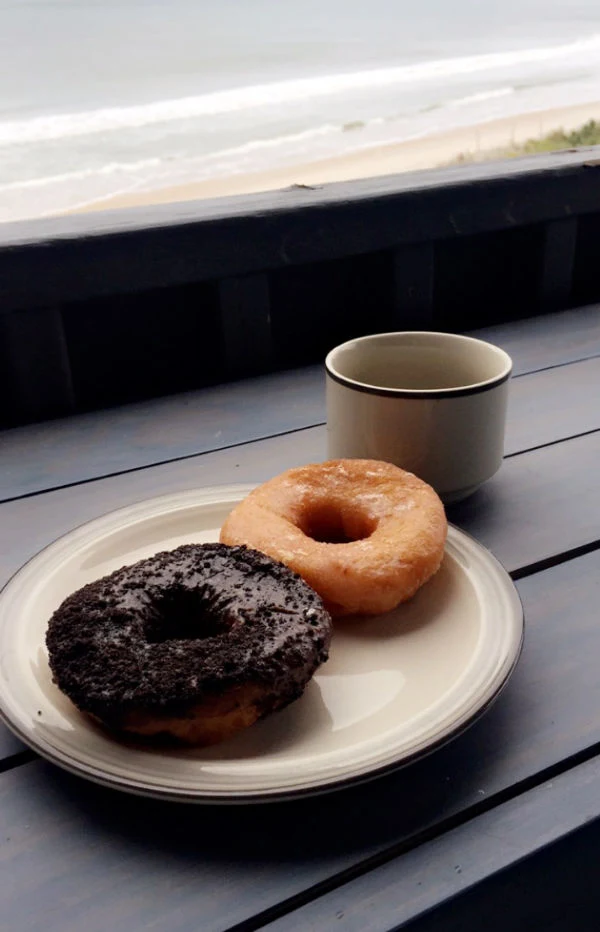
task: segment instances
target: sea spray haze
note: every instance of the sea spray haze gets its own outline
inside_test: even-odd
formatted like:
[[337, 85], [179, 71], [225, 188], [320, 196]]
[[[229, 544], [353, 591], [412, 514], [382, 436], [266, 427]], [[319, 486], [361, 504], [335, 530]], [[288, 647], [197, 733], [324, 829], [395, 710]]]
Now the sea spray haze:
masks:
[[27, 0], [0, 0], [0, 219], [5, 221], [57, 212], [125, 191], [142, 190], [307, 161], [522, 112], [600, 100], [600, 3], [596, 0], [506, 0], [501, 4], [464, 0], [259, 0]]

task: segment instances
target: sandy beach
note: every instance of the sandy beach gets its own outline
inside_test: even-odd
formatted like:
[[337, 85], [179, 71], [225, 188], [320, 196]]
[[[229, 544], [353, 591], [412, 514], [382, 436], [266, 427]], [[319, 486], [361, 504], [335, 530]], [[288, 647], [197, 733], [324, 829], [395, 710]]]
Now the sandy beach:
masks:
[[341, 156], [299, 165], [291, 165], [263, 172], [216, 177], [198, 182], [152, 190], [133, 191], [90, 203], [71, 212], [81, 212], [104, 209], [112, 209], [252, 193], [281, 189], [294, 185], [317, 185], [437, 167], [454, 162], [462, 156], [477, 160], [499, 155], [512, 144], [520, 144], [559, 129], [571, 131], [593, 119], [600, 121], [600, 102], [526, 113], [389, 145], [362, 149]]

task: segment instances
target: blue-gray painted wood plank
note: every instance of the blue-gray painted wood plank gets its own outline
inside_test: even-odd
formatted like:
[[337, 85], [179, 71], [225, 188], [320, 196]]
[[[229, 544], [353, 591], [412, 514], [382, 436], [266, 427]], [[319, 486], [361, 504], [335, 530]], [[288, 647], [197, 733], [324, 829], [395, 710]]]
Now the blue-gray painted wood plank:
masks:
[[[225, 447], [325, 422], [324, 374], [320, 365], [304, 369], [280, 373], [200, 391], [10, 430], [0, 434], [0, 501]], [[600, 410], [593, 400], [600, 391], [600, 361], [591, 359], [579, 368], [514, 379], [511, 389], [511, 409], [506, 449], [510, 453], [600, 427]], [[514, 357], [516, 374], [600, 354], [600, 311], [597, 307], [520, 322], [478, 333], [504, 346]]]
[[600, 450], [600, 431], [592, 434], [563, 442], [505, 460], [498, 474], [464, 502], [448, 509], [448, 519], [465, 529], [493, 551], [509, 570], [513, 572], [596, 542], [600, 536], [600, 472], [597, 467]]
[[409, 924], [410, 932], [481, 932], [482, 928], [489, 932], [530, 932], [534, 929], [542, 929], [546, 932], [595, 932], [598, 924], [598, 881], [596, 865], [596, 853], [600, 844], [600, 823], [597, 819], [571, 832], [523, 861], [517, 861], [502, 871], [493, 873], [489, 880], [481, 882]]
[[470, 335], [501, 345], [513, 358], [515, 375], [598, 355], [600, 343], [600, 305], [591, 305], [562, 312], [516, 321], [510, 324], [478, 329]]
[[[595, 852], [599, 834], [600, 759], [596, 757], [403, 855], [303, 907], [263, 927], [266, 932], [388, 932], [409, 928], [467, 932], [473, 929], [567, 930], [574, 932], [597, 929], [597, 877]], [[515, 889], [515, 868], [519, 871], [521, 883], [527, 884], [528, 860], [545, 853], [567, 835], [588, 826], [596, 821], [593, 846], [584, 853], [583, 865], [577, 865], [587, 881], [587, 916], [576, 910], [581, 907], [583, 878], [573, 876], [574, 864], [557, 864], [558, 877], [546, 873], [543, 896]], [[495, 885], [495, 898], [478, 896], [479, 906], [470, 910], [470, 918], [459, 925], [449, 922], [452, 902], [483, 884], [489, 892], [490, 881], [511, 870], [508, 878]], [[516, 898], [523, 912], [516, 915], [510, 901]], [[569, 905], [568, 916], [557, 913], [560, 906]], [[592, 879], [593, 895], [588, 888]]]
[[0, 722], [0, 762], [6, 765], [13, 756], [25, 750], [25, 745], [16, 738], [9, 729]]
[[[450, 519], [484, 542], [512, 571], [597, 540], [600, 523], [600, 473], [596, 467], [600, 453], [600, 431], [506, 459], [497, 475], [466, 501], [449, 509]], [[6, 502], [0, 506], [0, 580], [5, 580], [32, 555], [72, 527], [134, 501], [191, 488], [243, 482], [260, 482], [292, 466], [322, 460], [325, 455], [325, 427], [318, 427], [292, 434], [70, 487], [39, 496]]]
[[552, 443], [600, 428], [600, 405], [596, 402], [600, 394], [600, 355], [589, 359], [531, 373], [513, 379], [510, 385], [509, 404], [505, 445], [505, 455], [512, 456], [533, 447]]
[[28, 494], [217, 449], [307, 427], [325, 421], [324, 372], [320, 366], [265, 376], [207, 389], [14, 429], [0, 433], [0, 500]]
[[[0, 776], [0, 841], [4, 849], [4, 888], [0, 893], [0, 911], [12, 932], [25, 932], [43, 921], [46, 932], [78, 932], [84, 923], [87, 932], [141, 932], [149, 927], [157, 932], [220, 932], [331, 879], [398, 844], [416, 845], [424, 831], [439, 834], [450, 821], [495, 805], [495, 796], [600, 742], [600, 682], [597, 675], [600, 629], [597, 623], [597, 581], [600, 570], [600, 553], [594, 553], [534, 575], [518, 584], [529, 624], [522, 659], [502, 696], [484, 718], [449, 745], [417, 764], [370, 784], [318, 798], [288, 803], [237, 808], [190, 807], [134, 798], [97, 787], [38, 761]], [[558, 820], [551, 804], [546, 811], [546, 833]], [[528, 842], [534, 849], [539, 831], [534, 825]], [[600, 811], [600, 800], [595, 794], [593, 815]]]

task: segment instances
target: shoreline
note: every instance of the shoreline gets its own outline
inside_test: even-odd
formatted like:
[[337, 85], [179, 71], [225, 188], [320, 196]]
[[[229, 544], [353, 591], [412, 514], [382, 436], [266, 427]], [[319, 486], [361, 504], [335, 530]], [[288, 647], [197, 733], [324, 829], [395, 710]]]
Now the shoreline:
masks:
[[600, 121], [600, 101], [596, 102], [523, 113], [400, 142], [366, 148], [308, 163], [288, 165], [253, 173], [216, 177], [195, 182], [112, 195], [64, 212], [69, 214], [163, 204], [272, 191], [297, 185], [316, 186], [333, 182], [342, 182], [449, 165], [461, 160], [480, 161], [498, 155], [514, 144], [522, 144], [557, 130], [573, 131], [592, 119]]

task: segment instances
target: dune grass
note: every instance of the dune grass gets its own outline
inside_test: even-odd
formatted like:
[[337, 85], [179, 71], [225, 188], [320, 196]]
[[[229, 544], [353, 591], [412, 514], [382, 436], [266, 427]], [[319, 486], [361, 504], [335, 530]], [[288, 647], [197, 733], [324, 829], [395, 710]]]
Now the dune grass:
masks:
[[486, 152], [472, 152], [460, 153], [455, 162], [460, 163], [502, 158], [512, 158], [539, 153], [546, 153], [585, 146], [600, 145], [600, 121], [590, 120], [579, 128], [569, 132], [559, 129], [538, 138], [532, 138], [523, 143], [514, 143], [505, 148]]
[[570, 132], [566, 132], [560, 128], [538, 139], [531, 139], [522, 144], [513, 145], [507, 151], [507, 155], [525, 155], [543, 152], [549, 152], [567, 149], [600, 144], [600, 122], [591, 119], [581, 127]]

